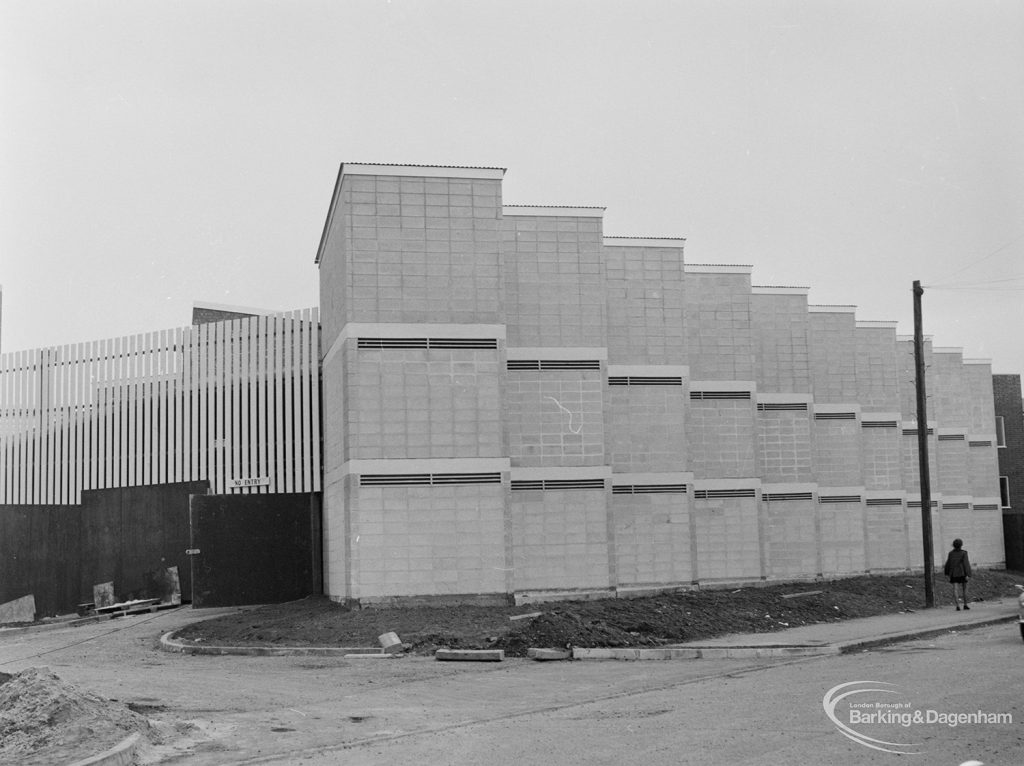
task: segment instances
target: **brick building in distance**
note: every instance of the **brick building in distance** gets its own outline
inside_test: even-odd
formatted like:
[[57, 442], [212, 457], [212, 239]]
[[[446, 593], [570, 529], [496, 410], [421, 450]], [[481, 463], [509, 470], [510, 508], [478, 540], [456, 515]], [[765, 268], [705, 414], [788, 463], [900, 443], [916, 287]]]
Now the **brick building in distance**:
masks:
[[1024, 570], [1024, 413], [1020, 375], [998, 374], [993, 376], [993, 384], [996, 419], [996, 438], [998, 449], [1000, 493], [1000, 503], [1003, 515], [1007, 568]]

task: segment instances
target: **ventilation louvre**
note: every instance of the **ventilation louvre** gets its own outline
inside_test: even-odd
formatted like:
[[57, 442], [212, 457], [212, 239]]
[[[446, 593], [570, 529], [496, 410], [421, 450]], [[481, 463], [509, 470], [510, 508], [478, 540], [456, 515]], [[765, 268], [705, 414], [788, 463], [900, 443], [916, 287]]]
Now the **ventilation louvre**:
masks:
[[999, 510], [999, 506], [996, 504], [974, 504], [974, 510], [979, 511], [983, 510], [990, 511]]
[[366, 349], [485, 349], [494, 350], [498, 348], [497, 339], [489, 338], [386, 338], [358, 337], [356, 347]]
[[861, 426], [864, 428], [889, 428], [894, 429], [898, 427], [898, 422], [894, 420], [890, 421], [862, 421]]
[[859, 495], [827, 495], [829, 496], [819, 495], [818, 500], [819, 504], [850, 503], [860, 503], [863, 498]]
[[816, 412], [814, 416], [814, 420], [856, 420], [856, 412]]
[[940, 434], [937, 439], [939, 441], [964, 441], [966, 438], [964, 434]]
[[958, 502], [956, 503], [943, 503], [941, 507], [944, 510], [970, 510], [970, 503], [964, 502]]
[[509, 371], [537, 370], [541, 371], [562, 370], [600, 370], [600, 360], [508, 360], [505, 368]]
[[690, 391], [690, 400], [705, 400], [709, 401], [720, 400], [751, 400], [751, 391]]
[[801, 411], [805, 412], [809, 409], [807, 403], [798, 402], [800, 403], [757, 403], [757, 410], [762, 412], [785, 411]]
[[648, 485], [613, 485], [612, 490], [613, 494], [685, 494], [687, 491], [687, 484], [650, 484]]
[[[907, 506], [909, 508], [922, 508], [922, 501], [918, 500], [916, 501], [908, 501]], [[930, 508], [936, 508], [938, 505], [937, 501], [930, 501]]]
[[498, 471], [493, 473], [449, 473], [427, 474], [364, 474], [360, 476], [360, 486], [430, 486], [484, 484], [501, 484], [501, 475]]
[[793, 492], [791, 493], [762, 493], [762, 500], [766, 502], [796, 501], [805, 500], [812, 500], [814, 495], [810, 492]]
[[[914, 428], [906, 428], [902, 429], [902, 435], [915, 436], [918, 434], [918, 429]], [[932, 435], [935, 433], [934, 428], [927, 428], [927, 435]]]
[[970, 440], [968, 443], [969, 447], [992, 447], [992, 440]]
[[639, 386], [643, 385], [650, 386], [683, 386], [682, 377], [629, 376], [610, 376], [607, 383], [611, 386]]
[[694, 494], [695, 499], [702, 499], [706, 500], [710, 499], [727, 498], [756, 498], [756, 490], [752, 489], [731, 489], [709, 490], [696, 490]]
[[868, 498], [865, 502], [865, 506], [902, 506], [903, 502], [901, 498]]
[[537, 490], [602, 490], [606, 487], [604, 479], [545, 479], [541, 480], [511, 480], [511, 488], [514, 491]]

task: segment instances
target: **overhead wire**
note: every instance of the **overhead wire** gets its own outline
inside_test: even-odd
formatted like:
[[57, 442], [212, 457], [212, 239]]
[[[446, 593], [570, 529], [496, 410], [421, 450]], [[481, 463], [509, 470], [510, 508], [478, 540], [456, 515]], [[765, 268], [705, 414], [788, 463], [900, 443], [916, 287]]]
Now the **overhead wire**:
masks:
[[991, 258], [1024, 239], [1024, 232], [1022, 234], [1006, 242], [994, 250], [968, 263], [955, 271], [950, 273], [943, 278], [930, 286], [935, 289], [947, 282], [957, 275]]

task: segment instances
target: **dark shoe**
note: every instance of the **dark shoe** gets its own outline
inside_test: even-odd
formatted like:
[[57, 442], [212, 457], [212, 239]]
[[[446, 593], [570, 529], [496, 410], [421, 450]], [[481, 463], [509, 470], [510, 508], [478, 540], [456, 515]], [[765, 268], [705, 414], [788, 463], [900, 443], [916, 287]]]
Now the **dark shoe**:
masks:
[[956, 611], [960, 611], [961, 609], [958, 605], [956, 608]]
[[969, 606], [965, 604], [963, 608], [965, 609], [963, 610], [969, 610], [970, 608]]

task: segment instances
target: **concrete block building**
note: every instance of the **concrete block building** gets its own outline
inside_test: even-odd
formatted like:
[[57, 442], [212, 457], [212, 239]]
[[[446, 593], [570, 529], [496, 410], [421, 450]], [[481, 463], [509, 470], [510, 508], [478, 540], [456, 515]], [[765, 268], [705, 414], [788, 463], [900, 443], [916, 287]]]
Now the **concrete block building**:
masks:
[[[320, 245], [323, 407], [323, 504], [325, 591], [335, 599], [379, 602], [397, 598], [543, 597], [833, 576], [922, 568], [912, 343], [889, 321], [860, 321], [852, 306], [809, 306], [807, 287], [752, 285], [750, 266], [686, 263], [683, 239], [605, 236], [601, 208], [508, 205], [502, 198], [502, 168], [345, 164], [340, 170]], [[930, 445], [936, 561], [956, 535], [965, 538], [976, 562], [1000, 567], [1004, 560], [990, 364], [929, 343]]]

